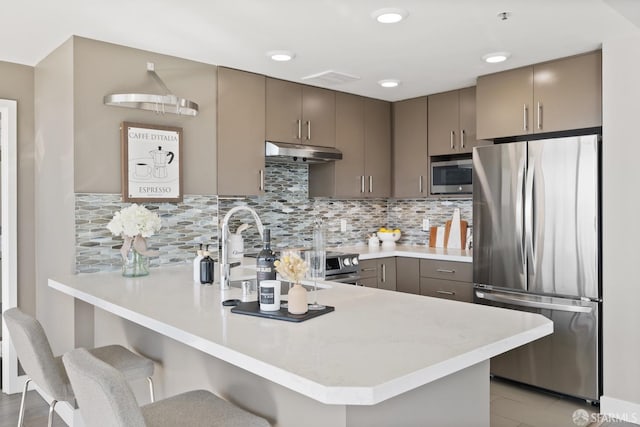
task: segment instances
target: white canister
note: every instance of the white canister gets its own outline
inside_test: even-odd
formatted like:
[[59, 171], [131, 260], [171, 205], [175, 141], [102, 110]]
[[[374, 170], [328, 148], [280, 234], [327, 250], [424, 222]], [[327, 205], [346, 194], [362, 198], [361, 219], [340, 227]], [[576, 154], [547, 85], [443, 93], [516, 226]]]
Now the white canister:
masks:
[[261, 311], [278, 311], [280, 308], [280, 300], [281, 282], [278, 280], [262, 280], [260, 283], [260, 291], [259, 293], [260, 299], [259, 303]]
[[242, 235], [233, 234], [229, 236], [229, 258], [234, 259], [242, 258], [244, 253], [244, 244]]

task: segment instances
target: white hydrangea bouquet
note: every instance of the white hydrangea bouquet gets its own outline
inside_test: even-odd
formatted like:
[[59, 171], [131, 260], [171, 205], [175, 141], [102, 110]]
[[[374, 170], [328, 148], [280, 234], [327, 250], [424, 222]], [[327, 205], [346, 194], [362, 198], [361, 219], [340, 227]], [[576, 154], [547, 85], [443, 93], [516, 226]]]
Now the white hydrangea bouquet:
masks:
[[[114, 214], [114, 216], [107, 226], [107, 229], [115, 235], [123, 236], [124, 241], [121, 250], [123, 261], [123, 274], [129, 276], [138, 276], [148, 274], [148, 268], [145, 273], [145, 266], [133, 266], [137, 269], [142, 267], [142, 271], [137, 271], [126, 272], [127, 264], [135, 263], [140, 264], [144, 262], [138, 255], [150, 256], [157, 255], [157, 251], [152, 251], [147, 248], [146, 238], [152, 236], [161, 229], [161, 219], [157, 214], [138, 204], [133, 204], [130, 206], [122, 209]], [[133, 256], [129, 253], [133, 250]]]

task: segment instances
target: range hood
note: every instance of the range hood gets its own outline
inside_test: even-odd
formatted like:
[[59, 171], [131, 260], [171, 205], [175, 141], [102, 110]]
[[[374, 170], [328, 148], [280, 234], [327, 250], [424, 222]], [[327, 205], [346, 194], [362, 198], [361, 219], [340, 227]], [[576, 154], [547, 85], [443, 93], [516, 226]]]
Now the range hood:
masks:
[[335, 148], [286, 143], [270, 141], [265, 141], [265, 155], [266, 159], [290, 163], [325, 163], [342, 159], [342, 153]]

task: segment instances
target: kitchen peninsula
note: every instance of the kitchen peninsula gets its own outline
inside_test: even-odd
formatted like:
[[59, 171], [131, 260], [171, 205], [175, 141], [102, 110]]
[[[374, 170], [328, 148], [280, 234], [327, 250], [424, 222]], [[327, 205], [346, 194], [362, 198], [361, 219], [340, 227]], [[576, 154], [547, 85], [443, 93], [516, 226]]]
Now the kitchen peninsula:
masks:
[[[159, 363], [156, 381], [162, 398], [188, 388], [207, 388], [235, 403], [267, 418], [276, 426], [373, 426], [462, 425], [489, 426], [489, 358], [549, 334], [553, 331], [552, 322], [539, 315], [343, 284], [323, 282], [317, 297], [321, 303], [335, 306], [336, 311], [302, 323], [292, 323], [235, 314], [221, 304], [222, 299], [243, 298], [239, 288], [221, 292], [217, 285], [205, 287], [192, 282], [190, 265], [154, 269], [150, 276], [134, 279], [121, 277], [120, 273], [103, 273], [58, 276], [49, 280], [49, 286], [75, 299], [76, 321], [76, 342], [87, 336], [108, 340], [118, 339]], [[241, 267], [233, 270], [232, 279], [255, 275], [253, 269]], [[82, 325], [95, 331], [81, 331]]]

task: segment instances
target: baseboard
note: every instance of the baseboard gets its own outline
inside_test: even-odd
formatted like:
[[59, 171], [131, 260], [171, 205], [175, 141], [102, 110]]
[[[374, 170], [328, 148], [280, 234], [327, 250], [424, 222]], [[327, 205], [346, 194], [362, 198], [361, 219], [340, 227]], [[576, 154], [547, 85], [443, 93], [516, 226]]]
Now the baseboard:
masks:
[[602, 396], [600, 402], [600, 411], [601, 415], [614, 418], [618, 420], [640, 425], [640, 403], [631, 402], [606, 396]]

